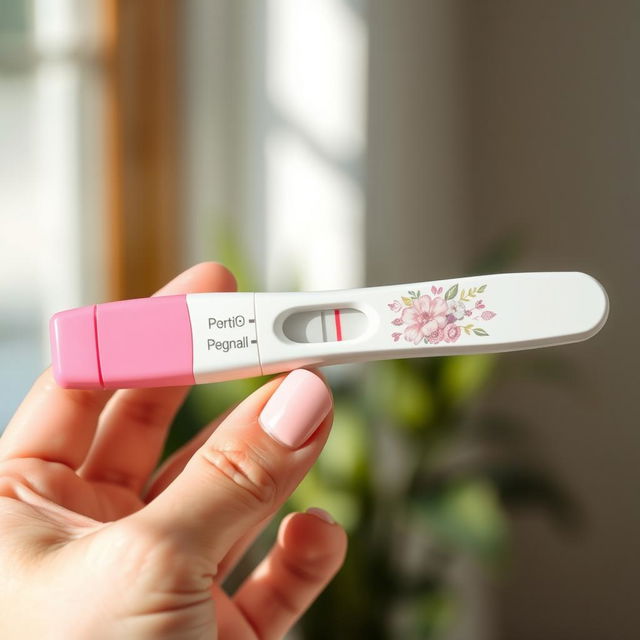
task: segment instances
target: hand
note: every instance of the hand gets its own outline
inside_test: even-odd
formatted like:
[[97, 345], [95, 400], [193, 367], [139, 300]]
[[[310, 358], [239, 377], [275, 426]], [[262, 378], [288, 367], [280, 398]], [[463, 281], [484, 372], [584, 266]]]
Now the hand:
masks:
[[[179, 388], [122, 390], [117, 392], [68, 390], [57, 387], [48, 369], [37, 381], [0, 440], [0, 603], [0, 638], [39, 638], [89, 639], [120, 638], [251, 640], [281, 638], [339, 569], [346, 550], [346, 533], [320, 510], [291, 514], [283, 520], [275, 547], [232, 597], [223, 592], [220, 582], [312, 466], [327, 439], [332, 420], [330, 392], [318, 374], [302, 369], [271, 381], [206, 428], [154, 473], [170, 423], [189, 389]], [[234, 290], [234, 277], [220, 265], [205, 263], [186, 271], [161, 290], [159, 294]]]

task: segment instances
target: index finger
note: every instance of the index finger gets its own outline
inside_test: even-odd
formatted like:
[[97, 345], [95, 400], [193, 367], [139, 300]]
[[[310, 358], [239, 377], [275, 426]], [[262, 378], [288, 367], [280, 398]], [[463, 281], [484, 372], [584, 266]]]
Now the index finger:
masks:
[[[83, 463], [93, 441], [100, 415], [114, 391], [65, 389], [57, 385], [49, 367], [37, 380], [7, 427], [0, 441], [0, 461], [12, 458], [32, 457], [62, 463], [76, 470]], [[156, 295], [166, 295], [183, 293], [203, 278], [203, 272], [219, 271], [226, 279], [233, 278], [225, 268], [214, 263], [201, 263], [182, 273], [158, 291]]]

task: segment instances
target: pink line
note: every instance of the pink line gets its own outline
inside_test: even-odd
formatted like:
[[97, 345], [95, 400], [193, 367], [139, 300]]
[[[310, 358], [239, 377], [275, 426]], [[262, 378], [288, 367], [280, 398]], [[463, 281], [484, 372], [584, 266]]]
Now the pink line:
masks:
[[337, 341], [342, 341], [342, 331], [340, 315], [340, 311], [339, 309], [335, 309], [334, 311], [334, 315], [336, 331]]

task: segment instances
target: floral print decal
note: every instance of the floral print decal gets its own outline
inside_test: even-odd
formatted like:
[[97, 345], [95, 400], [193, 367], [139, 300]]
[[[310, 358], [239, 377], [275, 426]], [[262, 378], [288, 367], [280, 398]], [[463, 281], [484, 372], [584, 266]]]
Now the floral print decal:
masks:
[[443, 287], [431, 286], [430, 295], [421, 295], [421, 291], [408, 291], [408, 297], [401, 296], [401, 300], [395, 300], [387, 305], [396, 316], [390, 323], [397, 329], [390, 335], [396, 343], [403, 337], [405, 341], [412, 342], [416, 345], [422, 342], [428, 344], [437, 344], [441, 342], [452, 343], [456, 342], [462, 334], [485, 337], [490, 334], [479, 323], [487, 322], [496, 316], [495, 312], [488, 309], [478, 295], [485, 292], [487, 284], [462, 290], [457, 283], [443, 292]]

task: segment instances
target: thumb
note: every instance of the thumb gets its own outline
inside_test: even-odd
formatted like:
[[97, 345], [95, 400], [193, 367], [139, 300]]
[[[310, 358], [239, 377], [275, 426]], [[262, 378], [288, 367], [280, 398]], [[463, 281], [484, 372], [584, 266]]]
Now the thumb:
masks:
[[324, 381], [317, 373], [304, 369], [299, 369], [264, 385], [234, 409], [190, 460], [180, 475], [155, 499], [131, 518], [152, 529], [215, 566], [219, 563], [234, 543], [257, 524], [274, 514], [296, 487], [319, 455], [328, 436], [332, 420], [332, 396]]

